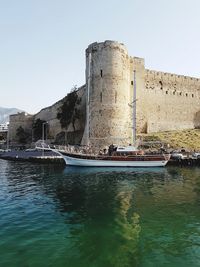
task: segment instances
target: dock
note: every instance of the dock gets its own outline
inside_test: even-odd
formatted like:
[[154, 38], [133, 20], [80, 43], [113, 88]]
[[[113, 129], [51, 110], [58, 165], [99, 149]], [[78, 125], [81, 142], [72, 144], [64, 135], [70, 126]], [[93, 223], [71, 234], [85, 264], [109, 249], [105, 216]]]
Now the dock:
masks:
[[63, 159], [60, 155], [53, 151], [49, 151], [45, 150], [44, 151], [40, 150], [31, 151], [21, 150], [11, 150], [13, 151], [0, 152], [0, 159], [18, 161], [25, 161], [41, 163], [45, 163], [62, 164], [64, 165], [65, 164]]
[[183, 166], [192, 167], [200, 167], [200, 158], [195, 158], [189, 157], [191, 158], [177, 159], [170, 159], [168, 163], [167, 162], [167, 167], [168, 165], [170, 166], [174, 166], [185, 167]]
[[[10, 151], [0, 152], [0, 159], [18, 161], [26, 161], [40, 163], [45, 163], [60, 164], [65, 165], [64, 159], [59, 154], [54, 151], [50, 150], [43, 150], [45, 151], [39, 150], [30, 151], [22, 150], [14, 150]], [[177, 159], [170, 159], [168, 163], [167, 162], [167, 166], [192, 167], [200, 167], [200, 158], [196, 158], [188, 157], [189, 158]]]

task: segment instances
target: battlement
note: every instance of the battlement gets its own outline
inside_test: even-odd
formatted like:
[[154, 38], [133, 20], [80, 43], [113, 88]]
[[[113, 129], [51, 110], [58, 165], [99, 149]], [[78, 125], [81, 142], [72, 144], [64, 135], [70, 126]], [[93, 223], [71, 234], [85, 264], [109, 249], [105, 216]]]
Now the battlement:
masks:
[[181, 75], [170, 73], [157, 71], [153, 70], [145, 69], [146, 73], [146, 75], [148, 78], [159, 79], [159, 78], [161, 79], [173, 81], [181, 82], [185, 84], [185, 83], [190, 84], [195, 84], [199, 83], [200, 86], [200, 78], [191, 77], [189, 76]]
[[116, 49], [120, 50], [121, 53], [124, 53], [128, 55], [128, 51], [126, 47], [123, 43], [120, 43], [116, 41], [107, 40], [103, 42], [95, 42], [89, 45], [87, 49], [86, 50], [86, 55], [88, 55], [88, 54], [96, 51], [99, 50], [106, 49], [104, 48]]
[[[127, 145], [133, 141], [133, 129], [135, 126], [133, 123], [136, 109], [136, 127], [138, 133], [189, 129], [197, 127], [200, 128], [200, 78], [191, 77], [177, 74], [147, 69], [145, 67], [145, 58], [129, 56], [128, 51], [125, 45], [119, 42], [110, 40], [102, 42], [95, 42], [89, 45], [86, 50], [86, 84], [77, 91], [81, 100], [80, 109], [84, 119], [85, 120], [77, 119], [75, 125], [70, 125], [67, 130], [70, 134], [74, 135], [75, 127], [82, 135], [82, 144], [87, 145], [89, 144], [96, 147], [102, 147], [114, 143]], [[60, 123], [57, 118], [57, 111], [63, 100], [61, 100], [51, 106], [43, 109], [33, 117], [35, 119], [39, 118], [48, 121], [51, 135], [55, 136], [58, 132], [62, 131]], [[32, 119], [24, 114], [18, 114], [10, 117], [11, 121], [11, 133], [16, 130], [19, 126], [26, 127], [30, 126]]]
[[146, 69], [145, 72], [145, 87], [146, 89], [150, 89], [161, 90], [167, 94], [173, 91], [173, 95], [177, 95], [177, 93], [180, 97], [182, 95], [188, 96], [189, 93], [193, 98], [195, 94], [200, 92], [200, 79], [192, 77], [182, 75], [178, 75], [170, 73], [154, 71]]
[[[127, 141], [132, 138], [129, 130], [132, 126], [132, 115], [129, 103], [132, 101], [134, 92], [133, 71], [136, 70], [136, 96], [137, 102], [136, 106], [137, 128], [137, 132], [148, 132], [164, 130], [183, 129], [195, 127], [200, 124], [197, 119], [200, 105], [200, 79], [198, 78], [153, 70], [145, 69], [145, 62], [144, 58], [129, 56], [126, 47], [117, 41], [108, 41], [97, 43], [92, 43], [86, 50], [86, 59], [87, 68], [86, 75], [90, 74], [89, 84], [90, 103], [88, 120], [90, 127], [90, 137], [97, 141], [97, 139], [103, 142], [108, 136], [110, 141], [118, 136]], [[89, 65], [89, 52], [91, 55], [91, 65]], [[119, 125], [123, 126], [119, 130]], [[85, 80], [88, 81], [88, 75]]]

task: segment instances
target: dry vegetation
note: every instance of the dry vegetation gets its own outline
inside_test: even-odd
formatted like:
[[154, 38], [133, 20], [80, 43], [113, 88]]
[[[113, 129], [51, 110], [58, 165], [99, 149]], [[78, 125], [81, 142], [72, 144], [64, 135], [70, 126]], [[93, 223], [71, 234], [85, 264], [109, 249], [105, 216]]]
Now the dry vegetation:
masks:
[[184, 148], [189, 150], [193, 150], [200, 151], [200, 129], [190, 129], [192, 130], [174, 131], [170, 131], [155, 133], [138, 135], [139, 138], [140, 136], [143, 140], [144, 141], [161, 141], [166, 143], [170, 145], [170, 147], [175, 149]]

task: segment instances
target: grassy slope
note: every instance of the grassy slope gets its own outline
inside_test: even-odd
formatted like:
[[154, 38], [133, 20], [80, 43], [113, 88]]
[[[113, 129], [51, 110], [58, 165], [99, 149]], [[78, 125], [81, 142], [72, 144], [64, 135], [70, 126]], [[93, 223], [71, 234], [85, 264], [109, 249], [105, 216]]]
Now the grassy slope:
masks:
[[162, 141], [166, 143], [170, 144], [170, 147], [175, 148], [185, 148], [191, 150], [200, 150], [200, 129], [190, 129], [192, 130], [174, 131], [170, 131], [155, 133], [138, 135], [138, 137], [142, 137], [144, 141], [156, 141], [154, 140]]

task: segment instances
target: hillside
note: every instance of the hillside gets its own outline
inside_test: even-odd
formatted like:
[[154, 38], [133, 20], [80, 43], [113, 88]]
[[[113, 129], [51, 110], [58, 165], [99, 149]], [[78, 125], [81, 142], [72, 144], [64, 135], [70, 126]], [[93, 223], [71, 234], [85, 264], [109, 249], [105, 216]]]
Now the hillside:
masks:
[[166, 143], [170, 145], [170, 147], [175, 149], [184, 148], [186, 149], [200, 151], [200, 129], [190, 129], [192, 130], [172, 131], [163, 132], [147, 134], [138, 135], [139, 138], [140, 136], [143, 140], [144, 141], [161, 141]]
[[19, 112], [22, 112], [22, 110], [15, 108], [8, 108], [0, 107], [0, 123], [5, 123], [9, 121], [9, 115], [15, 114]]

